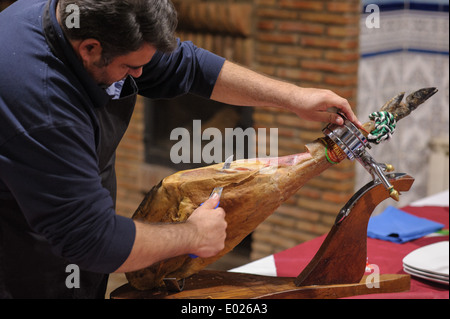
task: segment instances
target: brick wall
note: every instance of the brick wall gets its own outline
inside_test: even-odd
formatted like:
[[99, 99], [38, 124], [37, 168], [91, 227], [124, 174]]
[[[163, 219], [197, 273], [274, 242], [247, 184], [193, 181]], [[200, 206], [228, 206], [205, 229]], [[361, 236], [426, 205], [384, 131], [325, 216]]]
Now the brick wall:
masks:
[[134, 213], [143, 198], [144, 192], [149, 190], [151, 186], [160, 181], [151, 180], [145, 176], [145, 166], [144, 133], [145, 128], [144, 117], [144, 102], [142, 98], [139, 98], [136, 105], [131, 121], [130, 125], [121, 142], [117, 150], [116, 157], [117, 193], [117, 201], [116, 210], [121, 215], [129, 217]]
[[[245, 55], [240, 52], [241, 62], [262, 73], [306, 87], [317, 87], [330, 89], [347, 98], [354, 107], [357, 96], [358, 63], [359, 59], [358, 44], [360, 9], [360, 2], [356, 0], [328, 1], [271, 0], [213, 1], [189, 0], [180, 2], [186, 4], [245, 4], [251, 6], [251, 20], [243, 24], [240, 36], [245, 44]], [[334, 221], [336, 214], [354, 193], [354, 165], [347, 160], [308, 182], [296, 195], [291, 198], [254, 231], [251, 258], [256, 259], [283, 250], [327, 232]], [[128, 216], [132, 214], [142, 199], [142, 193], [172, 171], [162, 168], [152, 169], [144, 162], [143, 135], [144, 129], [142, 100], [139, 100], [130, 128], [120, 146], [117, 154], [118, 194], [118, 213]], [[305, 151], [303, 146], [324, 135], [320, 131], [326, 124], [304, 121], [289, 113], [265, 109], [255, 110], [253, 118], [256, 127], [279, 128], [279, 156]], [[183, 37], [210, 43], [209, 38], [198, 37], [198, 30], [192, 33], [182, 32]], [[237, 55], [222, 45], [222, 52], [217, 52], [217, 48], [211, 47], [212, 51], [232, 59]]]
[[[255, 62], [254, 69], [283, 80], [289, 81], [304, 87], [314, 87], [330, 89], [347, 98], [354, 107], [357, 96], [358, 65], [359, 57], [358, 47], [360, 0], [333, 1], [266, 0], [255, 0]], [[354, 167], [351, 162], [345, 161], [308, 182], [296, 195], [291, 198], [254, 231], [251, 258], [256, 259], [292, 247], [297, 244], [328, 232], [337, 213], [354, 193]], [[274, 112], [268, 109], [256, 111], [254, 115], [255, 125], [263, 127], [279, 127], [279, 156], [304, 151], [304, 145], [324, 135], [320, 132], [326, 123], [314, 123], [301, 120], [289, 113]]]

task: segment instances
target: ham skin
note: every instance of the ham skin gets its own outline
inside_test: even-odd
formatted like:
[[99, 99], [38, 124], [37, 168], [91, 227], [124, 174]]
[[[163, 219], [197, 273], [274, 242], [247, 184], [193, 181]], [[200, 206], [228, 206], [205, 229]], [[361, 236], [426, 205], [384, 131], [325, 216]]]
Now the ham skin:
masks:
[[207, 199], [214, 187], [223, 186], [223, 191], [219, 205], [226, 211], [227, 231], [227, 236], [224, 249], [216, 256], [207, 258], [192, 258], [188, 255], [179, 256], [159, 262], [144, 269], [125, 274], [129, 282], [137, 290], [146, 290], [161, 286], [164, 278], [174, 278], [181, 279], [186, 278], [200, 271], [232, 250], [261, 223], [269, 216], [285, 201], [299, 190], [308, 181], [333, 165], [326, 160], [326, 149], [322, 141], [317, 140], [306, 146], [307, 152], [278, 158], [247, 160], [239, 160], [232, 163], [230, 169], [222, 171], [223, 163], [190, 170], [181, 171], [167, 177], [149, 191], [133, 216], [133, 219], [149, 223], [180, 223], [186, 221], [194, 210]]
[[[161, 286], [164, 278], [182, 279], [191, 276], [217, 260], [234, 248], [285, 201], [299, 190], [308, 181], [333, 165], [345, 159], [346, 155], [337, 145], [328, 138], [324, 138], [307, 145], [305, 153], [270, 159], [242, 160], [233, 162], [229, 170], [221, 171], [223, 164], [219, 164], [197, 169], [178, 172], [164, 179], [148, 193], [133, 216], [134, 219], [150, 223], [178, 223], [186, 221], [192, 212], [207, 199], [214, 187], [223, 186], [220, 206], [224, 208], [228, 225], [225, 247], [218, 255], [208, 258], [192, 258], [187, 255], [175, 257], [157, 263], [147, 268], [126, 274], [131, 285], [141, 291]], [[380, 110], [392, 113], [397, 121], [408, 115], [432, 96], [438, 92], [435, 87], [419, 89], [407, 96], [406, 101], [402, 102], [405, 93], [401, 93], [386, 103]], [[366, 136], [374, 127], [374, 123], [369, 122], [364, 124]]]

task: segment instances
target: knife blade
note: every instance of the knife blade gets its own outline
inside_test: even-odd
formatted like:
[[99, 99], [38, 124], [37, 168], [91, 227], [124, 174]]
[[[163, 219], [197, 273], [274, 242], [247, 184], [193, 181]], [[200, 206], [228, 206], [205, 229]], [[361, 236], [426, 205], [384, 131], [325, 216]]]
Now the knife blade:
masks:
[[[229, 169], [233, 160], [234, 156], [235, 155], [230, 155], [226, 160], [221, 170], [219, 171], [221, 172], [224, 170]], [[220, 200], [221, 194], [222, 196], [223, 187], [215, 187], [212, 191], [209, 197], [210, 199], [214, 194], [218, 194]], [[197, 258], [198, 256], [190, 254], [189, 256], [192, 258]], [[219, 207], [220, 201], [219, 199], [219, 201], [215, 208], [213, 209], [217, 209]], [[205, 203], [203, 203], [199, 205], [201, 206]]]
[[[231, 156], [227, 158], [221, 170], [221, 172], [226, 169], [229, 169], [233, 160], [234, 156], [235, 155], [231, 155]], [[223, 187], [215, 187], [211, 193], [209, 197], [210, 199], [214, 194], [218, 194], [218, 195], [220, 199], [223, 189]], [[220, 202], [219, 200], [219, 202], [215, 208], [215, 209], [219, 206]], [[203, 204], [204, 203], [200, 204], [203, 205]]]

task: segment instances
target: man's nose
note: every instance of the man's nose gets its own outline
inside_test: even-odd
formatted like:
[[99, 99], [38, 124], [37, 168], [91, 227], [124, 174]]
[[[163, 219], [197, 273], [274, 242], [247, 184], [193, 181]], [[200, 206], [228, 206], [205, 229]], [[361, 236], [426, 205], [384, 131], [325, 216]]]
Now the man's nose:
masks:
[[135, 78], [139, 78], [142, 74], [143, 72], [143, 68], [141, 67], [142, 68], [134, 69], [129, 69], [129, 70], [128, 74]]

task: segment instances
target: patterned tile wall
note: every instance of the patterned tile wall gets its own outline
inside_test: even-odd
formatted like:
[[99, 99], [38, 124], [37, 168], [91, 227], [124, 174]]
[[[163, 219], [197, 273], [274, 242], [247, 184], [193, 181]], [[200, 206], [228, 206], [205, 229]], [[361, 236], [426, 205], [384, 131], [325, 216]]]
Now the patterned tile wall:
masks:
[[[387, 205], [402, 206], [427, 195], [428, 162], [430, 154], [430, 143], [434, 138], [441, 137], [448, 139], [449, 129], [449, 1], [422, 1], [362, 0], [362, 7], [360, 44], [361, 56], [359, 75], [358, 104], [358, 115], [361, 121], [366, 120], [371, 112], [378, 109], [388, 100], [401, 92], [410, 93], [420, 88], [433, 86], [439, 88], [439, 93], [433, 97], [408, 117], [399, 122], [392, 140], [372, 148], [370, 152], [377, 161], [390, 163], [395, 166], [397, 172], [406, 172], [416, 179], [411, 191], [402, 195], [399, 205], [389, 199], [377, 209], [382, 209]], [[370, 180], [369, 174], [358, 165], [357, 170], [357, 189]], [[375, 4], [379, 9], [379, 28], [374, 27], [376, 13], [369, 4]]]

